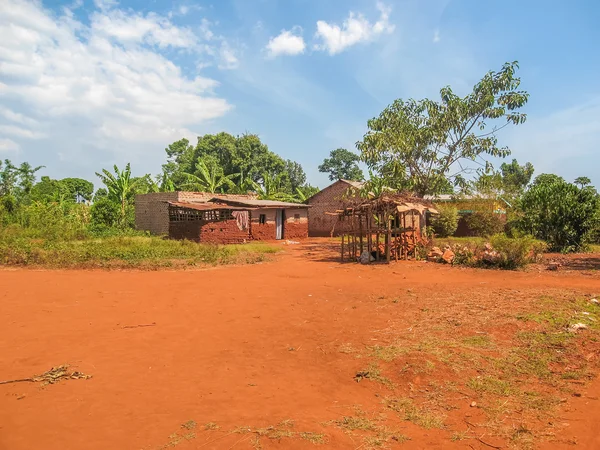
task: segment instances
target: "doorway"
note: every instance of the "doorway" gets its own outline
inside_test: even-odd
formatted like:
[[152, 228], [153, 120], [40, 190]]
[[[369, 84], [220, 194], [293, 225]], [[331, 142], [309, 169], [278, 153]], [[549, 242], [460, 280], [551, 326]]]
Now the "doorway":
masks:
[[284, 209], [277, 209], [276, 212], [276, 240], [280, 240], [284, 238], [284, 230], [285, 214]]

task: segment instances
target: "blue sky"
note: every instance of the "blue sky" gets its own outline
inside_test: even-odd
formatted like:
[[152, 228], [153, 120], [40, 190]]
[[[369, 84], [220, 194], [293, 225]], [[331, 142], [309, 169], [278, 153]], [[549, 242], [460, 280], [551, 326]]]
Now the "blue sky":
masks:
[[499, 70], [504, 62], [519, 60], [523, 88], [531, 93], [526, 124], [501, 131], [498, 143], [510, 146], [519, 162], [532, 161], [537, 173], [554, 172], [570, 180], [585, 174], [600, 186], [598, 142], [600, 138], [600, 26], [600, 5], [592, 1], [505, 1], [501, 3], [476, 0], [301, 0], [133, 1], [90, 0], [44, 1], [4, 0], [0, 2], [0, 158], [46, 165], [43, 173], [54, 177], [81, 176], [94, 181], [95, 170], [131, 161], [134, 174], [158, 173], [165, 158], [164, 147], [183, 136], [194, 142], [198, 135], [223, 131], [235, 134], [254, 132], [278, 155], [301, 162], [312, 185], [327, 186], [327, 176], [316, 169], [330, 150], [340, 147], [352, 148], [366, 130], [366, 122], [396, 98], [436, 98], [441, 87], [450, 84], [457, 93], [466, 94], [488, 70]]

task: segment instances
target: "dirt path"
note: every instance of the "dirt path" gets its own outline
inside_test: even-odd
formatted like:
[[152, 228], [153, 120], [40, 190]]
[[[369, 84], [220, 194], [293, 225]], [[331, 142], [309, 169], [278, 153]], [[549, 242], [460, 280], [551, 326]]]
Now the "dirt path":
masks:
[[[0, 355], [0, 380], [29, 377], [65, 362], [94, 377], [90, 380], [71, 380], [44, 387], [31, 383], [0, 385], [0, 449], [134, 449], [251, 448], [259, 433], [233, 433], [237, 427], [265, 428], [289, 419], [294, 420], [293, 433], [308, 432], [327, 435], [327, 448], [365, 448], [355, 437], [323, 422], [339, 419], [355, 411], [358, 405], [369, 414], [379, 408], [386, 388], [370, 383], [356, 383], [352, 377], [365, 363], [355, 355], [339, 351], [346, 344], [364, 347], [385, 339], [384, 331], [392, 325], [408, 329], [421, 311], [438, 302], [466, 298], [474, 291], [501, 297], [520, 290], [551, 289], [571, 290], [588, 294], [600, 293], [600, 278], [576, 274], [503, 272], [459, 269], [424, 263], [400, 263], [387, 266], [340, 265], [316, 245], [292, 246], [274, 262], [256, 265], [181, 272], [0, 270]], [[580, 448], [600, 448], [596, 436], [587, 425], [600, 417], [597, 381], [570, 405], [573, 410], [565, 416]], [[398, 427], [412, 440], [404, 447], [414, 449], [490, 448], [478, 442], [452, 442], [448, 430], [427, 430], [399, 420]], [[306, 448], [314, 445], [306, 439], [262, 439], [263, 448]], [[192, 432], [180, 425], [190, 421], [198, 423]], [[383, 304], [378, 298], [395, 298]]]

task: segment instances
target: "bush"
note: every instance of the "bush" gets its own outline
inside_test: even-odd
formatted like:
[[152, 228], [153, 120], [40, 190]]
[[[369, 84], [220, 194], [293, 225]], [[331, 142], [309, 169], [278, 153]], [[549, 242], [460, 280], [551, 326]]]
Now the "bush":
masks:
[[453, 206], [439, 205], [437, 208], [440, 214], [432, 217], [432, 227], [436, 236], [445, 237], [453, 235], [456, 231], [458, 227], [459, 216], [457, 208]]
[[593, 188], [587, 187], [580, 188], [555, 175], [542, 174], [536, 178], [532, 186], [523, 196], [519, 204], [520, 214], [517, 226], [522, 232], [528, 233], [539, 239], [546, 241], [552, 251], [573, 252], [581, 250], [592, 236], [594, 231], [598, 226], [600, 202], [599, 196]]
[[528, 264], [537, 261], [542, 253], [546, 250], [547, 246], [544, 242], [539, 241], [530, 236], [526, 236], [511, 238], [503, 234], [496, 234], [489, 239], [492, 247], [498, 254], [497, 262], [492, 264], [504, 269], [514, 269], [526, 266]]
[[469, 229], [473, 232], [475, 236], [487, 237], [503, 232], [505, 223], [501, 215], [490, 211], [477, 211], [465, 216], [465, 220]]

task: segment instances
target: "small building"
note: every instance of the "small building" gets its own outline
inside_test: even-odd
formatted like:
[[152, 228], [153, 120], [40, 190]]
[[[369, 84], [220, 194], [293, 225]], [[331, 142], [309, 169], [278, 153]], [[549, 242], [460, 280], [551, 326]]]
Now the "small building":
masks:
[[[200, 193], [186, 193], [180, 197], [166, 194], [182, 194], [180, 193], [155, 193], [136, 197], [136, 226], [140, 229], [145, 229], [156, 234], [167, 234], [172, 239], [185, 239], [201, 242], [223, 244], [243, 243], [253, 240], [297, 239], [308, 237], [308, 205], [266, 200], [258, 200], [254, 195], [220, 195]], [[152, 230], [160, 229], [159, 233]], [[147, 225], [153, 225], [152, 229]]]
[[459, 216], [459, 220], [457, 228], [453, 236], [460, 237], [476, 236], [477, 234], [469, 225], [469, 216], [476, 213], [481, 212], [493, 213], [502, 224], [506, 223], [507, 217], [507, 213], [506, 209], [511, 207], [510, 203], [500, 196], [492, 195], [463, 195], [442, 194], [438, 195], [427, 195], [423, 198], [438, 205], [450, 206], [457, 209]]
[[311, 207], [308, 212], [309, 216], [309, 228], [308, 232], [310, 237], [339, 236], [344, 230], [345, 223], [337, 216], [329, 214], [330, 212], [343, 209], [348, 203], [348, 197], [352, 195], [352, 190], [359, 190], [363, 187], [364, 183], [355, 181], [340, 179], [317, 193], [307, 200], [307, 204]]

